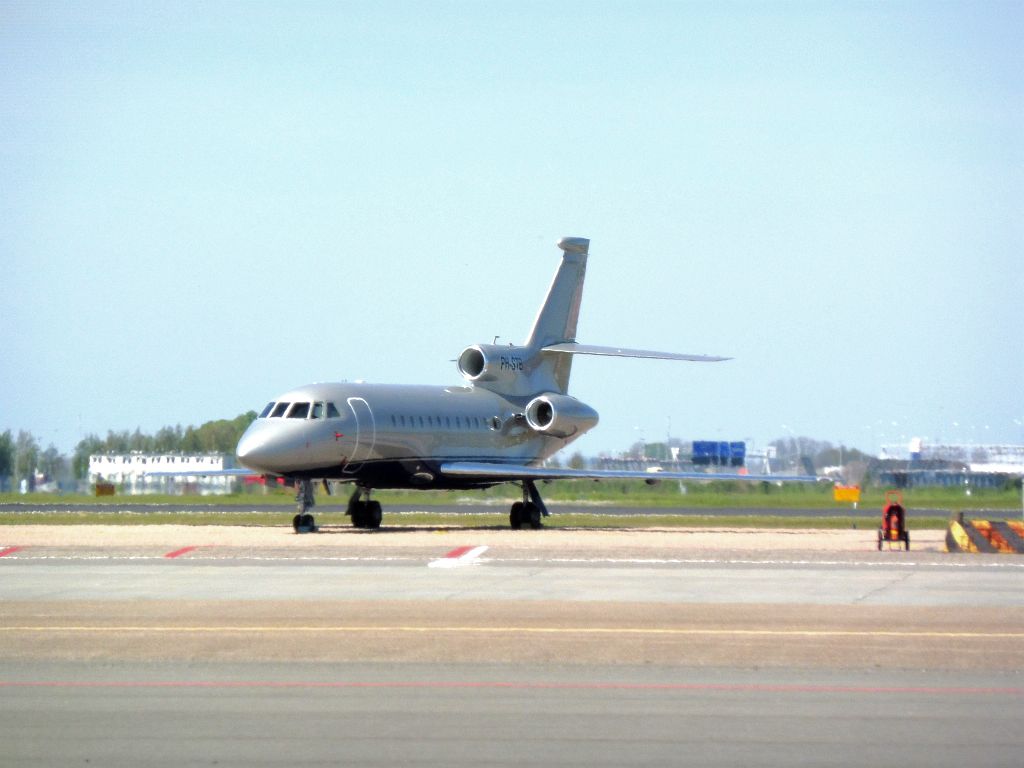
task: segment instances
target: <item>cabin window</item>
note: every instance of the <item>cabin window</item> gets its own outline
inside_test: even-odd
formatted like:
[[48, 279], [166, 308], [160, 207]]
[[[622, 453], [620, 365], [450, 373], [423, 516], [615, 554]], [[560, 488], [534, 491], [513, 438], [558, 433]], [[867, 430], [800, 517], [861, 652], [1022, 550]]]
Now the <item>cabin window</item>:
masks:
[[267, 418], [271, 412], [275, 404], [274, 402], [268, 403], [260, 414], [258, 418]]
[[338, 410], [333, 402], [327, 402], [327, 418], [340, 418], [340, 414]]
[[451, 429], [451, 419], [448, 415], [445, 418], [445, 424], [446, 428]]
[[418, 416], [419, 422], [419, 424], [420, 428], [424, 428], [425, 425], [424, 420], [422, 416]]
[[290, 404], [289, 402], [279, 402], [275, 407], [269, 416], [273, 418], [278, 417], [282, 417], [288, 408]]
[[322, 402], [317, 402], [313, 404], [311, 418], [316, 419], [324, 419], [325, 404]]
[[288, 418], [297, 419], [304, 419], [308, 416], [310, 408], [310, 403], [306, 402], [299, 402], [294, 404], [288, 413]]
[[493, 416], [490, 423], [490, 428], [495, 431], [499, 431], [501, 428], [501, 419], [497, 416]]
[[405, 416], [400, 414], [399, 418], [399, 422], [401, 427], [404, 428], [406, 425]]

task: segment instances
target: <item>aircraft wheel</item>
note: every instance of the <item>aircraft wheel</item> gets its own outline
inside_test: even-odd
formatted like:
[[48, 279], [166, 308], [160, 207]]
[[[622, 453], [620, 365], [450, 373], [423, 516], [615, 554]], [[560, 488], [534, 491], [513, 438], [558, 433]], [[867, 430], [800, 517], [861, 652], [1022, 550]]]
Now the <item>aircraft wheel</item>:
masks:
[[510, 525], [513, 530], [518, 530], [522, 527], [524, 515], [524, 504], [521, 502], [516, 502], [511, 506], [510, 517]]
[[354, 504], [351, 513], [352, 525], [357, 528], [363, 528], [367, 527], [366, 503], [361, 501]]
[[298, 533], [301, 526], [301, 515], [297, 514], [293, 517], [293, 528], [296, 533]]
[[530, 503], [525, 505], [523, 512], [524, 521], [528, 521], [531, 528], [535, 530], [542, 528], [542, 520], [540, 508], [536, 504]]
[[366, 513], [364, 517], [364, 527], [372, 529], [379, 529], [382, 522], [382, 508], [380, 503], [376, 501], [366, 502]]

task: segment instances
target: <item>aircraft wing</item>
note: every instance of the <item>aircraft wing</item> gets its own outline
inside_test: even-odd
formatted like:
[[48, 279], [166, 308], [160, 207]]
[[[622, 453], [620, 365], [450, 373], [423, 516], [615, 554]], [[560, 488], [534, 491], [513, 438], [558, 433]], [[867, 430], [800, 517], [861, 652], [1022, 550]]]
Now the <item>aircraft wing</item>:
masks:
[[733, 359], [728, 357], [703, 355], [685, 354], [604, 346], [578, 344], [574, 342], [566, 342], [549, 345], [542, 348], [544, 352], [606, 356], [705, 362], [717, 362]]
[[582, 470], [562, 468], [535, 467], [491, 462], [448, 462], [441, 465], [440, 470], [445, 475], [501, 480], [616, 479], [641, 479], [647, 481], [672, 480], [729, 480], [786, 482], [815, 482], [818, 478], [811, 475], [762, 475], [731, 473], [677, 472], [665, 471], [654, 472], [617, 470]]
[[234, 468], [232, 469], [193, 471], [186, 470], [178, 471], [168, 471], [146, 472], [142, 475], [149, 477], [170, 477], [193, 476], [199, 477], [216, 476], [258, 476], [263, 473], [256, 472], [252, 470], [241, 468]]

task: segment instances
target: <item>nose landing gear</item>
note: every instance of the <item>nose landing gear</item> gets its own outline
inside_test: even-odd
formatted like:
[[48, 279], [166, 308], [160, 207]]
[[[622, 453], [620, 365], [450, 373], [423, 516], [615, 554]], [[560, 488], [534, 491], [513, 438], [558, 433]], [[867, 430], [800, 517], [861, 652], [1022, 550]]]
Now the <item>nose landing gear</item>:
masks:
[[293, 519], [293, 526], [295, 533], [309, 533], [318, 531], [314, 516], [308, 511], [315, 506], [315, 500], [312, 480], [299, 480], [296, 498], [298, 512]]

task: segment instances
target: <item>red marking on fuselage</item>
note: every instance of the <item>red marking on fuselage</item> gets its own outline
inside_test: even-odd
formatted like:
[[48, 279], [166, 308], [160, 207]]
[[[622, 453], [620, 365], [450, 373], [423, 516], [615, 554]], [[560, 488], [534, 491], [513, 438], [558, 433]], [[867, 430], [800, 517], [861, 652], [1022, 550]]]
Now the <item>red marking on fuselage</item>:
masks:
[[164, 557], [170, 559], [177, 558], [181, 556], [197, 549], [197, 546], [189, 546], [165, 554]]
[[23, 548], [19, 546], [13, 546], [0, 550], [0, 558], [14, 553], [19, 551]]

